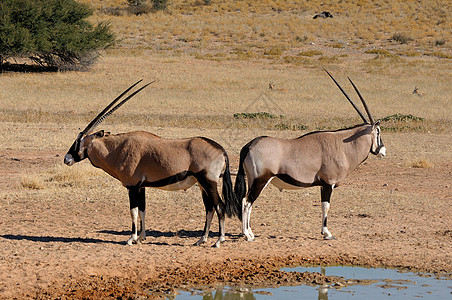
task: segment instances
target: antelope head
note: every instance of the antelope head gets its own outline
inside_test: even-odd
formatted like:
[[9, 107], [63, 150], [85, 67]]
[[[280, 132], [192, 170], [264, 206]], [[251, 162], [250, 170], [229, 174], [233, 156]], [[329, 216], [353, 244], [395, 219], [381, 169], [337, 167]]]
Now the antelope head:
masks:
[[155, 81], [149, 83], [139, 89], [131, 94], [126, 98], [116, 105], [116, 103], [128, 92], [139, 83], [143, 80], [140, 80], [131, 86], [115, 99], [100, 113], [94, 118], [82, 132], [80, 132], [74, 142], [65, 156], [64, 161], [65, 165], [71, 166], [77, 162], [81, 161], [87, 157], [87, 147], [94, 139], [103, 137], [107, 134], [103, 130], [93, 133], [93, 130], [110, 115], [115, 111], [139, 92], [149, 85]]
[[365, 109], [369, 119], [369, 122], [364, 115], [355, 104], [347, 94], [329, 72], [325, 70], [325, 71], [330, 77], [338, 87], [348, 100], [357, 112], [365, 124], [371, 125], [370, 130], [371, 128], [372, 142], [370, 152], [378, 157], [384, 157], [386, 154], [386, 149], [381, 138], [381, 130], [379, 126], [381, 120], [378, 120], [375, 122], [366, 103], [361, 94], [355, 85], [350, 78], [348, 78], [353, 87], [358, 95]]

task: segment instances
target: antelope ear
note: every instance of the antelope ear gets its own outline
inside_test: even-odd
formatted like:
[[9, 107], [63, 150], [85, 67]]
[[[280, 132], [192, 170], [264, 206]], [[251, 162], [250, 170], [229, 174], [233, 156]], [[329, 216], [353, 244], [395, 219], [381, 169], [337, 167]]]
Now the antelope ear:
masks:
[[97, 132], [94, 134], [95, 137], [100, 138], [104, 137], [105, 133], [104, 130], [101, 130]]
[[378, 126], [380, 125], [381, 120], [377, 120], [372, 126], [373, 129]]

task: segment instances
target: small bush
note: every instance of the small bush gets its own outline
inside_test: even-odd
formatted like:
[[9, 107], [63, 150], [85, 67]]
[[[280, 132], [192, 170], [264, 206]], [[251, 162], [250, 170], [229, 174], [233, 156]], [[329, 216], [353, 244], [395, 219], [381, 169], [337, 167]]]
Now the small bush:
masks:
[[45, 185], [42, 179], [39, 177], [35, 175], [26, 175], [21, 178], [20, 183], [23, 188], [28, 189], [36, 190], [40, 190], [45, 188]]
[[299, 37], [301, 36], [296, 36], [295, 39], [296, 42], [301, 42], [299, 43], [305, 42], [309, 39], [308, 38], [307, 36]]
[[409, 166], [413, 168], [431, 168], [435, 165], [429, 161], [425, 159], [418, 159], [420, 160], [416, 160], [410, 163]]
[[376, 54], [377, 56], [388, 57], [392, 57], [395, 55], [384, 49], [372, 49], [370, 50], [366, 50], [365, 53], [368, 54]]
[[[136, 15], [141, 15], [150, 13], [152, 11], [152, 7], [149, 5], [143, 0], [139, 1], [129, 1], [129, 6], [128, 5], [127, 11], [129, 14]], [[130, 3], [131, 2], [133, 2], [133, 4]]]
[[264, 50], [263, 54], [269, 56], [281, 56], [285, 49], [282, 48], [278, 46], [275, 46], [269, 49]]
[[280, 123], [275, 125], [275, 129], [282, 130], [286, 130], [301, 131], [306, 130], [309, 128], [305, 125], [301, 124]]
[[396, 33], [392, 36], [391, 40], [392, 40], [401, 44], [407, 44], [414, 39], [402, 33]]
[[[274, 119], [279, 117], [275, 115], [270, 113], [264, 112], [259, 112], [257, 113], [234, 113], [234, 115], [233, 115], [235, 119]], [[282, 114], [279, 118], [283, 118]]]
[[443, 38], [443, 39], [436, 40], [435, 43], [436, 46], [441, 46], [445, 45], [446, 41], [447, 40]]
[[304, 51], [298, 54], [301, 56], [303, 56], [312, 57], [318, 55], [322, 55], [323, 53], [321, 51], [315, 50], [311, 50], [307, 51]]
[[165, 10], [167, 9], [169, 0], [151, 0], [153, 5], [153, 8], [156, 10]]
[[385, 117], [380, 120], [385, 122], [394, 121], [402, 121], [406, 122], [411, 121], [422, 121], [426, 120], [424, 118], [415, 116], [411, 114], [405, 115], [397, 113], [397, 114], [390, 115]]

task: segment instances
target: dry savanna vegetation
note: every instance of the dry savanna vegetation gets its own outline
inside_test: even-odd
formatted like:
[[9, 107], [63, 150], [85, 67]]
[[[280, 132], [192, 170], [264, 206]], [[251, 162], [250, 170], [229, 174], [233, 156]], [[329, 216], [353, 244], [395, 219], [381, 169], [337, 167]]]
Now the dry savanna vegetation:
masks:
[[[89, 71], [50, 73], [0, 73], [0, 298], [113, 297], [137, 297], [151, 291], [169, 291], [203, 285], [252, 283], [253, 278], [264, 285], [273, 284], [279, 266], [312, 263], [396, 267], [444, 274], [452, 272], [451, 224], [452, 110], [452, 42], [450, 1], [294, 1], [170, 0], [166, 10], [136, 15], [127, 8], [127, 0], [79, 0], [96, 8], [91, 22], [108, 21], [118, 40], [114, 46], [106, 50]], [[127, 192], [118, 182], [85, 161], [70, 168], [62, 165], [63, 157], [78, 133], [108, 102], [137, 80], [156, 81], [105, 121], [99, 128], [114, 133], [145, 129], [166, 138], [206, 136], [220, 143], [229, 153], [232, 169], [237, 169], [239, 150], [253, 137], [264, 135], [292, 138], [311, 131], [343, 128], [360, 123], [360, 118], [325, 73], [324, 68], [331, 72], [353, 99], [358, 99], [348, 81], [347, 75], [356, 83], [376, 119], [381, 119], [382, 135], [389, 155], [382, 160], [370, 157], [333, 196], [329, 228], [338, 240], [324, 243], [320, 234], [320, 196], [317, 188], [280, 192], [270, 185], [257, 201], [252, 216], [253, 230], [257, 236], [255, 243], [247, 243], [239, 236], [241, 225], [238, 220], [227, 220], [227, 240], [220, 250], [192, 247], [203, 226], [204, 212], [199, 191], [196, 187], [183, 192], [148, 191], [148, 238], [143, 245], [123, 246], [131, 230]], [[268, 271], [270, 282], [250, 275], [242, 270]], [[334, 18], [311, 18], [321, 11], [330, 11]]]

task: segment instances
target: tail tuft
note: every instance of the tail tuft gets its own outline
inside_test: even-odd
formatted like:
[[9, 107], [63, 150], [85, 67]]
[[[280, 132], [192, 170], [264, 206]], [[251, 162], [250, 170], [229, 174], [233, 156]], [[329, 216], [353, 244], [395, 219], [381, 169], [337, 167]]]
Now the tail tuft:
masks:
[[237, 199], [234, 192], [232, 184], [231, 176], [229, 166], [229, 158], [225, 152], [225, 161], [226, 165], [225, 170], [223, 176], [223, 187], [222, 192], [225, 203], [225, 211], [228, 217], [237, 216], [241, 217], [241, 205]]

